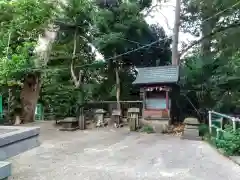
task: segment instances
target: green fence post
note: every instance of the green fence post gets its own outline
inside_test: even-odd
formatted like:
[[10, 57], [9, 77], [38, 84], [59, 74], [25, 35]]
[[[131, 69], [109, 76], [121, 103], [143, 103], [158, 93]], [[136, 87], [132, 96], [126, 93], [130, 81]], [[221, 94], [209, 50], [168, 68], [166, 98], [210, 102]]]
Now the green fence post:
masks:
[[41, 104], [37, 104], [35, 112], [35, 120], [44, 120], [43, 115], [43, 108]]
[[0, 95], [0, 121], [2, 124], [3, 120], [3, 104], [2, 95]]

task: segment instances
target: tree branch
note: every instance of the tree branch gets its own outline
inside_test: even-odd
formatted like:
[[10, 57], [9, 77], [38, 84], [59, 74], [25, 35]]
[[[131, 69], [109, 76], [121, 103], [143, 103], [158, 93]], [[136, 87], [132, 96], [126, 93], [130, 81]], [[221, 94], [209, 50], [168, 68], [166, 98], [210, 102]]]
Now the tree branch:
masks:
[[6, 57], [8, 57], [9, 51], [10, 46], [11, 36], [12, 33], [10, 32], [8, 37], [8, 41], [6, 53]]
[[170, 27], [168, 20], [164, 14], [160, 12], [157, 13], [159, 13], [164, 17], [167, 27], [169, 30], [173, 31], [173, 28]]
[[194, 46], [200, 43], [207, 38], [211, 37], [217, 34], [218, 33], [225, 31], [232, 28], [236, 28], [240, 26], [240, 22], [235, 22], [237, 23], [230, 24], [229, 26], [225, 27], [221, 27], [215, 30], [207, 35], [203, 37], [198, 40], [194, 41], [188, 46], [179, 53], [179, 57], [182, 58], [180, 57]]
[[147, 12], [142, 16], [147, 17], [153, 10], [153, 9], [157, 8], [159, 5], [160, 4], [157, 4], [153, 6], [148, 9]]
[[79, 87], [79, 81], [75, 74], [74, 69], [74, 65], [76, 53], [77, 39], [77, 30], [76, 28], [74, 35], [74, 45], [73, 50], [71, 63], [70, 67], [71, 71], [71, 75], [74, 82], [75, 87]]

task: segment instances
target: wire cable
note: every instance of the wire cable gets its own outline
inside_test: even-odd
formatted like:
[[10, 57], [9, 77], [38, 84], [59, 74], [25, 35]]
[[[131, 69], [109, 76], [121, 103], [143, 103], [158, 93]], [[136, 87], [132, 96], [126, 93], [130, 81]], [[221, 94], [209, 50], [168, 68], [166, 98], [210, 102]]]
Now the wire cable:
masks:
[[234, 4], [219, 12], [218, 12], [212, 16], [210, 16], [210, 17], [203, 20], [202, 23], [211, 19], [225, 12], [230, 9], [231, 9], [240, 4], [240, 1], [239, 1]]
[[[166, 40], [172, 37], [172, 36], [169, 37], [167, 37], [153, 42], [142, 46], [132, 50], [126, 52], [115, 56], [109, 57], [111, 58], [104, 59], [101, 61], [105, 61], [106, 64], [108, 60], [112, 60], [117, 58], [137, 51], [153, 45], [164, 40]], [[233, 8], [239, 4], [240, 4], [240, 1], [237, 2], [229, 7], [219, 12], [218, 12], [211, 16], [207, 18], [202, 21], [203, 22], [207, 21], [225, 12], [228, 10]], [[74, 67], [78, 68], [84, 67], [96, 64], [97, 61], [92, 62], [94, 63], [85, 64], [80, 66], [76, 66]], [[53, 70], [53, 69], [57, 70], [66, 69], [70, 69], [68, 68], [44, 68], [44, 70], [48, 69]], [[42, 68], [30, 68], [28, 69], [35, 70], [42, 70]], [[130, 42], [132, 41], [125, 39], [126, 40]], [[25, 68], [24, 70], [26, 70]]]

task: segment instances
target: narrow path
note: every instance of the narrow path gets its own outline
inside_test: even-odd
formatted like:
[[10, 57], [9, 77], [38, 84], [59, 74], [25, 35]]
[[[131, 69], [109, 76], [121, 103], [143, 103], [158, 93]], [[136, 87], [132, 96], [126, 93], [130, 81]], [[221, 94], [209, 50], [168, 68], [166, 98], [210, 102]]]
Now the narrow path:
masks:
[[184, 140], [180, 140], [178, 137], [174, 137], [154, 134], [149, 135], [137, 133], [129, 133], [127, 129], [122, 129], [116, 130], [106, 129], [70, 132], [61, 132], [56, 130], [50, 122], [37, 124], [41, 126], [41, 139], [42, 143], [40, 147], [31, 150], [15, 157], [11, 159], [13, 166], [13, 175], [10, 180], [89, 180], [134, 180], [138, 179], [143, 180], [214, 180], [238, 180], [240, 176], [240, 167], [218, 153], [205, 142], [197, 142]]

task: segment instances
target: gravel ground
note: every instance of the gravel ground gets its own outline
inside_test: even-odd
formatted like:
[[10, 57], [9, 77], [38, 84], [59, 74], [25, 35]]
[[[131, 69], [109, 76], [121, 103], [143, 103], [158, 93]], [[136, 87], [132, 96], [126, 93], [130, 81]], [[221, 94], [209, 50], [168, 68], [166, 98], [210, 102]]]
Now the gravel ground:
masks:
[[52, 122], [37, 123], [36, 125], [41, 127], [41, 134], [40, 138], [42, 142], [41, 146], [21, 154], [10, 159], [13, 166], [13, 170], [11, 180], [106, 180], [177, 180], [235, 180], [239, 180], [240, 174], [240, 167], [228, 159], [217, 153], [214, 149], [204, 142], [198, 142], [178, 139], [180, 137], [173, 137], [165, 135], [153, 134], [129, 133], [128, 129], [124, 128], [120, 129], [111, 129], [105, 128], [97, 130], [97, 129], [87, 131], [61, 132], [54, 127]]

